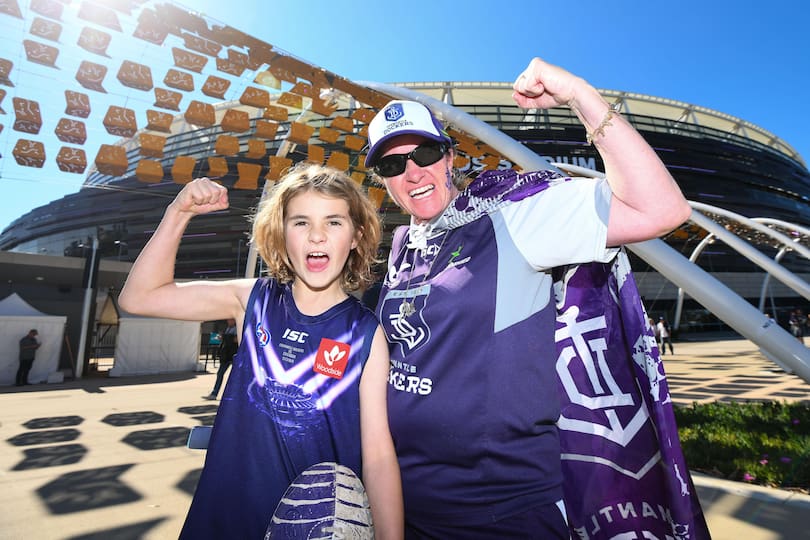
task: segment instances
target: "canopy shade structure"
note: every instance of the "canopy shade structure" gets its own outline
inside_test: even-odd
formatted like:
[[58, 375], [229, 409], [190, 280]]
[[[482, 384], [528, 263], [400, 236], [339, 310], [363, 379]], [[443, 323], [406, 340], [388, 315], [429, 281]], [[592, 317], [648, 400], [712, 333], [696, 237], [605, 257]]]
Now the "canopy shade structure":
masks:
[[62, 347], [67, 316], [54, 316], [41, 312], [29, 304], [15, 292], [0, 301], [0, 348], [4, 353], [0, 360], [0, 385], [14, 385], [18, 365], [19, 341], [32, 329], [36, 329], [38, 333], [37, 338], [41, 345], [36, 351], [35, 360], [28, 379], [31, 384], [46, 382], [55, 378], [62, 379], [57, 374]]

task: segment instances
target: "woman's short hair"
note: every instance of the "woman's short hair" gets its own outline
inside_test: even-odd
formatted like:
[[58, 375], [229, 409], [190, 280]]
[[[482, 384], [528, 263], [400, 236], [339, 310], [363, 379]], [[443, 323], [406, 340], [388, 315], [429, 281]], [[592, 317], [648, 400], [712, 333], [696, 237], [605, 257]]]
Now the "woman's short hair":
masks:
[[253, 219], [251, 242], [267, 266], [267, 274], [283, 283], [291, 282], [296, 277], [286, 250], [284, 234], [284, 221], [287, 205], [292, 198], [301, 193], [312, 191], [328, 197], [345, 200], [349, 208], [349, 216], [357, 233], [357, 247], [350, 252], [341, 275], [341, 286], [347, 293], [368, 287], [375, 279], [371, 268], [377, 261], [377, 251], [381, 236], [381, 224], [376, 209], [358, 184], [351, 177], [334, 168], [308, 163], [300, 163], [294, 167], [275, 185], [267, 198], [261, 202]]

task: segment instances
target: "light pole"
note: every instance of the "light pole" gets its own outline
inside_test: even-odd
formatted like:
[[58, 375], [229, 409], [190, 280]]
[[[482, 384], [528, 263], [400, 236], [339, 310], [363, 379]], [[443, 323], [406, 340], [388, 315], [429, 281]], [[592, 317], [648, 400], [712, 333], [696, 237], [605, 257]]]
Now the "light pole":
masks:
[[236, 269], [236, 276], [238, 279], [239, 275], [240, 264], [241, 254], [241, 248], [244, 241], [241, 237], [240, 239], [239, 237], [237, 250]]
[[[85, 288], [85, 292], [82, 313], [80, 338], [77, 353], [75, 369], [75, 378], [80, 380], [84, 367], [85, 352], [90, 324], [91, 303], [95, 288], [95, 284], [96, 266], [97, 262], [96, 253], [98, 249], [98, 238], [94, 237], [90, 246], [91, 251], [85, 263], [86, 269], [86, 281], [82, 284]], [[84, 248], [85, 244], [79, 244], [80, 247]]]
[[124, 241], [118, 240], [117, 240], [113, 243], [118, 246], [118, 251], [117, 260], [119, 261], [121, 260], [122, 250], [123, 246], [128, 248], [128, 243]]

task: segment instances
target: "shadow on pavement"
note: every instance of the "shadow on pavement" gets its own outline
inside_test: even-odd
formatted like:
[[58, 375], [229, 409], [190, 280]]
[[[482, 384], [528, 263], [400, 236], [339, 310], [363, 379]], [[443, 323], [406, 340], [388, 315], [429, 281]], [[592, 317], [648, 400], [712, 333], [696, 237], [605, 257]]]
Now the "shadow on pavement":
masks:
[[141, 495], [122, 482], [119, 477], [131, 468], [133, 463], [116, 466], [99, 468], [67, 473], [60, 476], [35, 491], [52, 515], [68, 514], [129, 503], [142, 499]]
[[6, 440], [8, 443], [14, 446], [29, 446], [43, 444], [51, 444], [72, 441], [77, 439], [80, 435], [80, 431], [70, 428], [65, 429], [43, 430], [19, 434]]
[[70, 444], [66, 445], [52, 446], [32, 449], [27, 449], [23, 451], [24, 459], [11, 469], [15, 471], [61, 466], [77, 463], [88, 453], [88, 449], [84, 446], [80, 444]]
[[198, 468], [188, 472], [184, 478], [176, 485], [177, 488], [191, 496], [193, 496], [201, 474], [203, 468]]
[[141, 450], [152, 450], [186, 446], [190, 430], [189, 428], [181, 427], [172, 427], [159, 429], [139, 431], [129, 433], [122, 441], [123, 442]]
[[138, 411], [140, 412], [122, 413], [111, 414], [100, 420], [103, 422], [113, 426], [128, 426], [158, 423], [165, 421], [165, 415], [156, 412], [148, 411]]
[[72, 537], [66, 540], [139, 540], [145, 537], [147, 533], [165, 521], [165, 518], [161, 518], [104, 530]]
[[36, 418], [23, 423], [23, 426], [29, 429], [43, 429], [60, 427], [75, 426], [80, 424], [85, 420], [82, 417], [74, 415], [68, 416]]

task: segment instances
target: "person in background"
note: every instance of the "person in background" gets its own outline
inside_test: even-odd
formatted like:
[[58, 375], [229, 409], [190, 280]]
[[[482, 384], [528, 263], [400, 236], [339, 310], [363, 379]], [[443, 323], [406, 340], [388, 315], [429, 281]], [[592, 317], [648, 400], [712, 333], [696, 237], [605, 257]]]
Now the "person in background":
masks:
[[41, 345], [37, 338], [39, 332], [35, 329], [31, 329], [19, 342], [19, 366], [16, 374], [15, 385], [20, 386], [29, 385], [28, 377], [35, 360], [36, 351]]
[[136, 260], [120, 296], [120, 305], [130, 313], [186, 320], [236, 319], [239, 345], [212, 430], [204, 466], [180, 538], [263, 538], [275, 509], [290, 483], [303, 471], [321, 462], [333, 462], [351, 468], [365, 483], [377, 539], [401, 538], [403, 533], [400, 477], [386, 414], [386, 386], [389, 364], [385, 338], [373, 313], [348, 293], [369, 284], [380, 237], [380, 225], [376, 210], [353, 179], [338, 170], [315, 165], [299, 165], [278, 182], [253, 219], [252, 242], [268, 268], [270, 278], [175, 283], [173, 265], [183, 233], [192, 217], [228, 208], [228, 189], [208, 179], [197, 179], [186, 185], [169, 205], [157, 229]]
[[226, 372], [230, 367], [238, 347], [237, 341], [236, 320], [231, 318], [227, 320], [227, 327], [222, 336], [222, 340], [218, 349], [219, 365], [214, 386], [210, 394], [203, 397], [208, 400], [216, 400]]
[[788, 323], [791, 333], [796, 339], [802, 343], [804, 343], [804, 330], [807, 323], [807, 320], [800, 309], [796, 309], [791, 312]]
[[657, 333], [659, 337], [660, 349], [660, 354], [664, 356], [667, 343], [669, 346], [670, 354], [674, 354], [674, 352], [671, 337], [671, 329], [669, 324], [665, 318], [661, 316], [656, 326]]
[[590, 84], [563, 69], [535, 57], [515, 82], [513, 97], [519, 107], [543, 109], [570, 106], [585, 125], [588, 141], [594, 145], [604, 161], [606, 180], [567, 178], [550, 171], [519, 173], [513, 170], [486, 171], [460, 193], [452, 140], [428, 108], [418, 102], [395, 100], [383, 107], [370, 123], [366, 163], [394, 201], [411, 216], [410, 224], [395, 231], [377, 312], [390, 343], [391, 367], [388, 390], [389, 419], [401, 469], [405, 507], [406, 538], [506, 539], [511, 538], [570, 538], [562, 492], [561, 456], [556, 422], [560, 414], [556, 380], [555, 307], [550, 269], [563, 265], [612, 260], [619, 245], [660, 237], [685, 221], [692, 211], [677, 185], [652, 148]]

